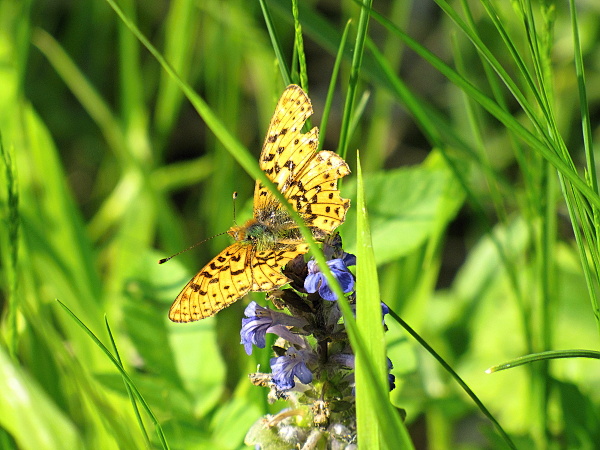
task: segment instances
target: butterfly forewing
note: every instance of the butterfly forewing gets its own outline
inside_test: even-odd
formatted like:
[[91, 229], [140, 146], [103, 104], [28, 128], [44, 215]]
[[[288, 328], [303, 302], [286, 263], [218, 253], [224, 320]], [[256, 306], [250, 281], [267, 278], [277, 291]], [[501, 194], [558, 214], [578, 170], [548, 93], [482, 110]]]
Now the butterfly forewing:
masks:
[[[299, 86], [291, 85], [285, 90], [276, 107], [274, 116], [271, 121], [259, 160], [259, 165], [269, 178], [284, 195], [298, 172], [312, 158], [318, 147], [318, 129], [314, 128], [308, 133], [301, 133], [303, 125], [313, 112], [310, 100]], [[254, 209], [260, 209], [274, 203], [279, 203], [267, 188], [257, 181], [254, 198]]]
[[248, 268], [252, 247], [244, 244], [235, 243], [225, 249], [209, 262], [182, 290], [170, 308], [169, 317], [173, 322], [187, 322], [194, 321], [209, 317], [242, 297], [250, 291], [252, 283], [251, 274]]

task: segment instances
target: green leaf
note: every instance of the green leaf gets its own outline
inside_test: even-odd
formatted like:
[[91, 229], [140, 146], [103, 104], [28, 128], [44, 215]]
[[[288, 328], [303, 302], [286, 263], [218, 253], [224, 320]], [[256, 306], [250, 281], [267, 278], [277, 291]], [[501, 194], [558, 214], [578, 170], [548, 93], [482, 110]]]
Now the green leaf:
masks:
[[[378, 265], [392, 261], [411, 252], [423, 244], [436, 230], [438, 215], [450, 178], [448, 171], [440, 169], [431, 169], [423, 167], [406, 168], [366, 175], [364, 183], [365, 189], [365, 201], [369, 207], [370, 226], [372, 230], [373, 250]], [[352, 193], [356, 191], [356, 185], [353, 179], [343, 185], [344, 196], [349, 196], [355, 205], [356, 199]], [[356, 214], [350, 210], [345, 225], [345, 229], [354, 229], [356, 225]], [[351, 233], [345, 240], [346, 247], [352, 253], [357, 247]]]

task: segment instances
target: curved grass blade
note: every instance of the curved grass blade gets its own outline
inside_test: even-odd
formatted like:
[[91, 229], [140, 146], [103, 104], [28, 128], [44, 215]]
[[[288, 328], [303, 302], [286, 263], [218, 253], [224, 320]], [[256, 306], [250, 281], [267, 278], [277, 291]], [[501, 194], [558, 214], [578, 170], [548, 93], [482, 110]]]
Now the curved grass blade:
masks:
[[[137, 404], [131, 387], [124, 378], [124, 383], [129, 399], [130, 399], [135, 416], [147, 446], [149, 449], [151, 447], [149, 438], [140, 415], [138, 406]], [[105, 324], [111, 343], [115, 356], [122, 368], [122, 362], [109, 323], [105, 314]]]
[[168, 449], [169, 447], [164, 435], [162, 428], [156, 417], [135, 385], [133, 381], [122, 365], [119, 359], [113, 355], [110, 351], [96, 336], [67, 306], [57, 299], [56, 300], [59, 304], [68, 314], [83, 330], [106, 355], [121, 374], [124, 380], [129, 386], [132, 394], [139, 401], [143, 408], [151, 419], [155, 427], [156, 432], [163, 449]]
[[438, 362], [451, 376], [461, 387], [479, 408], [484, 415], [491, 421], [497, 431], [511, 449], [517, 450], [516, 446], [512, 441], [509, 435], [504, 430], [498, 422], [477, 396], [455, 371], [452, 368], [428, 343], [397, 314], [392, 310], [388, 313], [429, 353], [435, 358]]
[[550, 360], [554, 359], [577, 358], [583, 358], [600, 359], [600, 352], [596, 351], [580, 349], [575, 349], [573, 350], [569, 350], [549, 351], [532, 354], [520, 357], [499, 365], [493, 366], [487, 369], [485, 373], [493, 373], [533, 362]]

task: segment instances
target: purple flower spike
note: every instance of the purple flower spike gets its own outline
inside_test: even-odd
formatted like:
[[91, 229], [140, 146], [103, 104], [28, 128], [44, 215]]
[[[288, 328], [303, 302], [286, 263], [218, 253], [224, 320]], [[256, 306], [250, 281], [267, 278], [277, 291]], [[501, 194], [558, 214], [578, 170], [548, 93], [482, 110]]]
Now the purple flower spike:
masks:
[[301, 346], [305, 345], [303, 338], [291, 332], [288, 327], [301, 327], [307, 324], [306, 320], [290, 316], [290, 315], [259, 306], [256, 302], [251, 302], [245, 310], [245, 314], [247, 318], [242, 319], [242, 327], [240, 332], [241, 338], [241, 342], [244, 346], [246, 352], [249, 356], [252, 352], [253, 345], [263, 349], [266, 345], [266, 333], [273, 333], [292, 343]]
[[293, 347], [289, 347], [283, 356], [271, 358], [270, 363], [272, 371], [272, 379], [279, 390], [288, 390], [294, 387], [296, 383], [294, 377], [304, 384], [309, 384], [313, 378], [312, 372], [308, 368], [306, 364], [311, 358], [312, 354], [306, 351], [301, 351], [297, 350]]
[[[336, 301], [337, 297], [328, 284], [325, 277], [314, 260], [311, 260], [307, 262], [308, 274], [304, 283], [304, 288], [310, 293], [318, 292], [323, 299], [330, 301]], [[344, 293], [348, 293], [354, 291], [354, 276], [349, 270], [343, 259], [334, 259], [326, 262], [335, 278], [337, 279]], [[352, 255], [346, 253], [350, 263], [355, 262], [356, 258]]]

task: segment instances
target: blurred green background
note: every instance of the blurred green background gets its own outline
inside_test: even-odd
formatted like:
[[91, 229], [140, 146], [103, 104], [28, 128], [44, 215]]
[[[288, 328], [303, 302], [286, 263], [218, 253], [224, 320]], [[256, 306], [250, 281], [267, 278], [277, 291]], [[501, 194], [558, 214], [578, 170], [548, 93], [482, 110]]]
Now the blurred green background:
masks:
[[[520, 356], [550, 350], [598, 348], [599, 207], [593, 140], [598, 138], [600, 105], [600, 5], [595, 1], [387, 1], [374, 3], [362, 65], [352, 62], [360, 7], [352, 1], [298, 1], [305, 65], [298, 62], [291, 2], [280, 0], [139, 2], [124, 0], [117, 4], [219, 121], [208, 128], [209, 118], [139, 41], [107, 1], [55, 2], [0, 0], [0, 127], [2, 150], [0, 169], [1, 261], [0, 448], [143, 448], [168, 444], [172, 448], [241, 448], [246, 431], [260, 417], [285, 405], [267, 405], [266, 391], [248, 383], [247, 374], [268, 363], [268, 351], [247, 357], [238, 341], [244, 299], [211, 319], [190, 325], [169, 323], [166, 312], [179, 290], [203, 264], [230, 241], [219, 236], [159, 267], [157, 260], [229, 228], [233, 222], [232, 192], [238, 191], [238, 223], [250, 216], [254, 182], [236, 161], [223, 137], [238, 140], [257, 158], [276, 101], [286, 85], [273, 46], [280, 46], [294, 82], [304, 84], [316, 110], [311, 125], [319, 125], [325, 106], [331, 106], [326, 129], [321, 130], [323, 149], [338, 150], [341, 128], [350, 127], [346, 158], [354, 172], [359, 148], [383, 300], [407, 321], [463, 378], [519, 448], [597, 448], [600, 437], [600, 374], [596, 360], [573, 358], [539, 362], [488, 375], [485, 369]], [[390, 394], [393, 404], [407, 411], [406, 422], [416, 449], [503, 448], [506, 444], [474, 403], [440, 365], [396, 323], [388, 319], [388, 351], [399, 386]], [[114, 355], [107, 323], [123, 364], [154, 416], [141, 407], [139, 421], [118, 368], [57, 301], [69, 308]], [[348, 36], [331, 102], [326, 101], [338, 50], [349, 18]], [[356, 240], [356, 212], [352, 209], [340, 231], [350, 252]], [[353, 175], [343, 181], [343, 194], [355, 200]], [[348, 111], [347, 89], [356, 89], [356, 104]], [[266, 25], [274, 25], [275, 41]]]

